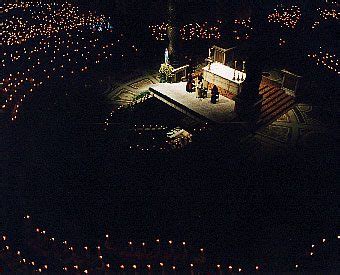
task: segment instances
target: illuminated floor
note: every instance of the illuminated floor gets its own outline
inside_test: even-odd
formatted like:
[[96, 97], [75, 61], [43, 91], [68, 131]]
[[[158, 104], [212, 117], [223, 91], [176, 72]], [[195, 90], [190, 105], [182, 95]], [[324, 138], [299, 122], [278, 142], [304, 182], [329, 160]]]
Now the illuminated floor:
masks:
[[171, 84], [169, 83], [162, 83], [151, 85], [150, 90], [155, 93], [156, 96], [162, 100], [168, 102], [176, 108], [190, 115], [196, 116], [200, 119], [215, 123], [221, 124], [226, 123], [230, 121], [235, 117], [234, 110], [235, 102], [227, 98], [220, 95], [219, 100], [215, 105], [210, 102], [210, 93], [208, 93], [208, 97], [203, 99], [197, 98], [195, 92], [191, 93], [186, 92], [186, 83], [184, 82]]

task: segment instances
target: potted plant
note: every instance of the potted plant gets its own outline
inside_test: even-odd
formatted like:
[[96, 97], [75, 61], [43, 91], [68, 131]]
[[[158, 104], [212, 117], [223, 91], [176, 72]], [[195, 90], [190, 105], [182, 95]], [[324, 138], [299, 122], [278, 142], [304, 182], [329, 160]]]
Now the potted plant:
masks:
[[171, 65], [167, 63], [163, 63], [160, 68], [159, 70], [160, 76], [160, 82], [162, 83], [167, 82], [171, 83], [174, 75], [173, 76], [173, 72], [174, 68]]

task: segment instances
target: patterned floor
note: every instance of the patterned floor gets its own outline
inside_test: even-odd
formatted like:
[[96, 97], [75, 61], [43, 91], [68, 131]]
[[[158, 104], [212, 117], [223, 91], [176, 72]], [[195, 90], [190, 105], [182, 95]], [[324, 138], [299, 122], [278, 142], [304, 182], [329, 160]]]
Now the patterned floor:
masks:
[[334, 152], [335, 146], [335, 138], [332, 132], [333, 127], [330, 122], [333, 119], [329, 117], [325, 117], [324, 111], [319, 107], [300, 103], [291, 110], [266, 127], [256, 132], [253, 139], [248, 140], [256, 146], [275, 148], [288, 148], [305, 153], [312, 157], [317, 156], [321, 153]]
[[150, 73], [127, 82], [116, 85], [115, 88], [110, 91], [108, 95], [108, 100], [114, 105], [126, 105], [132, 102], [135, 97], [142, 92], [149, 90], [149, 86], [159, 82], [158, 75], [157, 73]]

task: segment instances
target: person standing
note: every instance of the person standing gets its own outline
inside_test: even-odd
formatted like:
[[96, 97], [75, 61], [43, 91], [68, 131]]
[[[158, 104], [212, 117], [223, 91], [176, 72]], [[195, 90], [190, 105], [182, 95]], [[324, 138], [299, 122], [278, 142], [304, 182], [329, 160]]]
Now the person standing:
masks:
[[188, 74], [187, 80], [186, 89], [187, 92], [191, 93], [193, 89], [193, 83], [192, 83], [193, 81], [192, 74]]
[[201, 80], [198, 81], [197, 90], [197, 96], [198, 98], [202, 98], [203, 96], [203, 81]]
[[203, 73], [200, 73], [198, 77], [198, 79], [200, 82], [203, 81], [204, 77], [203, 79]]
[[218, 87], [215, 85], [214, 85], [211, 91], [211, 103], [216, 104], [219, 92], [218, 91]]

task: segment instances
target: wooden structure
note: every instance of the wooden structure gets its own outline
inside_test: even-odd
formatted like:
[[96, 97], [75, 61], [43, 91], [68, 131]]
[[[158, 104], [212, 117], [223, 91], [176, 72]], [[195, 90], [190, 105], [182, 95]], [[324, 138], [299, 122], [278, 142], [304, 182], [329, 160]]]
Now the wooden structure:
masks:
[[214, 45], [211, 49], [213, 51], [209, 52], [211, 53], [211, 56], [208, 57], [213, 61], [211, 62], [218, 62], [224, 65], [231, 64], [234, 58], [234, 51], [235, 47], [230, 48], [226, 49]]
[[184, 78], [186, 78], [187, 74], [187, 70], [189, 66], [190, 65], [185, 65], [183, 66], [182, 66], [173, 70], [174, 77], [173, 78], [173, 82], [179, 82]]
[[282, 86], [281, 89], [285, 91], [288, 95], [295, 97], [297, 94], [298, 85], [301, 78], [301, 76], [297, 75], [286, 70], [282, 70], [283, 76]]

